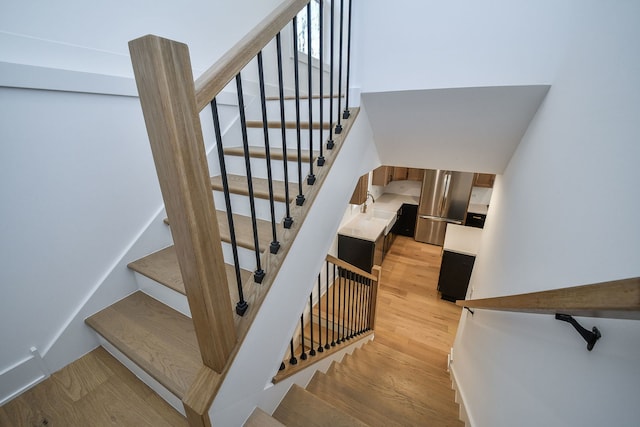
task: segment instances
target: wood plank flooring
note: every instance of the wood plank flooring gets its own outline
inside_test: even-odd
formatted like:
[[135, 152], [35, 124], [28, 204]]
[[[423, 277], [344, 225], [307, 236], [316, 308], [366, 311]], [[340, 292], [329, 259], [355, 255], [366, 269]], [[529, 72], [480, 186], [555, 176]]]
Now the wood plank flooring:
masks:
[[45, 427], [162, 426], [171, 427], [188, 425], [185, 418], [176, 411], [103, 349], [99, 347], [75, 362], [55, 373], [49, 378], [6, 404], [0, 408], [0, 427]]
[[378, 304], [375, 335], [375, 341], [446, 370], [448, 354], [454, 341], [461, 312], [461, 308], [450, 302], [440, 299], [437, 288], [441, 259], [441, 247], [417, 242], [410, 237], [398, 236], [394, 242], [382, 265], [382, 278], [378, 293]]

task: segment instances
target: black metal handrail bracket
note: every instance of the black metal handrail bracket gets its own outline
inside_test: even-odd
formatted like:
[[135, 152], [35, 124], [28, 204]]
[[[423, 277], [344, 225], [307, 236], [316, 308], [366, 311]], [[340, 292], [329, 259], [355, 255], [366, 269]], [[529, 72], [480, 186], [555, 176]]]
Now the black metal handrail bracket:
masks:
[[587, 343], [587, 350], [591, 351], [595, 345], [596, 342], [601, 338], [601, 334], [597, 327], [594, 326], [591, 332], [583, 327], [570, 315], [556, 313], [555, 318], [559, 320], [567, 322], [571, 324], [585, 340]]

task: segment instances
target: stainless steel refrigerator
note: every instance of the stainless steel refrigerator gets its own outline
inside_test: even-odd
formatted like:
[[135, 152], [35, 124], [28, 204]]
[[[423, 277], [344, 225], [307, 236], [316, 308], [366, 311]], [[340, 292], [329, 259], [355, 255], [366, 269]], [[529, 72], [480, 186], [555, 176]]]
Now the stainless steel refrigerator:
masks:
[[425, 170], [416, 225], [415, 240], [431, 244], [443, 246], [447, 223], [463, 224], [467, 211], [473, 184], [474, 173], [439, 170]]

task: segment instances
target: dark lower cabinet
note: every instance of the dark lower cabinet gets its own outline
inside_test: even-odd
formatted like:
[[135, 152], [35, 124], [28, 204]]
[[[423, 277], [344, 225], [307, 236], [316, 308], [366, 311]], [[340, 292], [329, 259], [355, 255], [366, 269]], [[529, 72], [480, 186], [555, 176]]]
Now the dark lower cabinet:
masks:
[[399, 210], [396, 222], [392, 228], [392, 232], [397, 235], [401, 235], [414, 238], [415, 233], [415, 229], [418, 209], [418, 205], [408, 204], [403, 204]]
[[486, 215], [484, 214], [480, 214], [476, 213], [468, 212], [466, 218], [465, 225], [468, 226], [479, 228], [483, 228], [486, 219]]
[[[338, 258], [343, 260], [367, 272], [371, 272], [376, 256], [376, 246], [374, 242], [342, 235], [338, 234]], [[382, 248], [380, 248], [380, 255], [377, 257], [381, 257]]]
[[473, 256], [448, 251], [444, 250], [443, 255], [438, 284], [438, 290], [441, 294], [441, 298], [450, 301], [465, 300], [469, 282], [475, 259]]

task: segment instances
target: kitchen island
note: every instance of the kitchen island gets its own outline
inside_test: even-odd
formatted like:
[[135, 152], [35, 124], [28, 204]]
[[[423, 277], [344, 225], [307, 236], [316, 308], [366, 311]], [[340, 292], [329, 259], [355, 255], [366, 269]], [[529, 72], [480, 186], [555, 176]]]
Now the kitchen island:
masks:
[[443, 253], [438, 285], [438, 289], [441, 294], [441, 298], [450, 301], [462, 300], [466, 298], [467, 290], [476, 256], [478, 252], [482, 236], [482, 228], [469, 227], [453, 224], [448, 224], [446, 230]]

